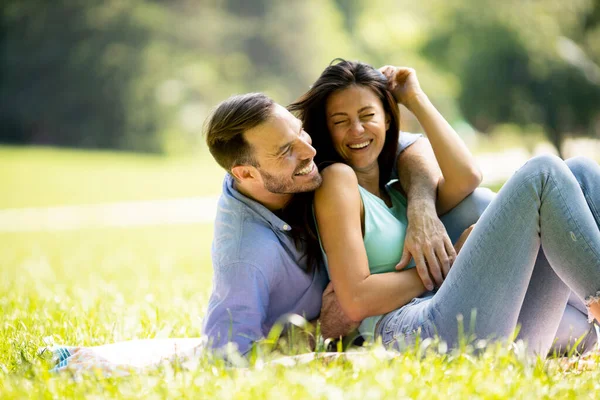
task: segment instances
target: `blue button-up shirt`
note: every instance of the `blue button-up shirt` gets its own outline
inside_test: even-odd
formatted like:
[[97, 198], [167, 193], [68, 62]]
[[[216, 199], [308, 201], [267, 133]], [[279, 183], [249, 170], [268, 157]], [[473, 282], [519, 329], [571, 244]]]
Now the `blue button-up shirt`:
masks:
[[[212, 249], [212, 259], [214, 272], [212, 293], [209, 302], [203, 330], [213, 347], [220, 347], [229, 342], [237, 344], [239, 353], [246, 354], [253, 342], [265, 337], [281, 316], [288, 313], [298, 314], [309, 320], [316, 319], [320, 313], [322, 294], [328, 281], [326, 270], [322, 265], [307, 274], [305, 251], [297, 248], [290, 231], [292, 227], [261, 204], [243, 195], [235, 189], [233, 178], [227, 173], [223, 183], [223, 192], [219, 200]], [[419, 136], [403, 133], [400, 138], [399, 152], [412, 144]]]

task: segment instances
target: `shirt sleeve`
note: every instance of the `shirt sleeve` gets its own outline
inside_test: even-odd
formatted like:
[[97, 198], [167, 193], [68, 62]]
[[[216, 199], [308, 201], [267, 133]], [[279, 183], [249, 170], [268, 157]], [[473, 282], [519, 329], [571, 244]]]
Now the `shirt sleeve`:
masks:
[[244, 355], [250, 350], [252, 343], [264, 337], [262, 328], [267, 316], [269, 293], [267, 281], [259, 269], [252, 264], [241, 262], [236, 262], [223, 267], [215, 268], [213, 280], [213, 290], [209, 301], [207, 313], [204, 322], [203, 334], [207, 336], [210, 346], [215, 349], [222, 347], [229, 342], [235, 343], [240, 353]]
[[[417, 134], [405, 132], [400, 131], [399, 138], [398, 147], [396, 155], [396, 160], [403, 151], [411, 145], [417, 140], [423, 136], [421, 134]], [[397, 164], [395, 161], [394, 164], [391, 175], [390, 180], [396, 179], [400, 178], [398, 176]]]

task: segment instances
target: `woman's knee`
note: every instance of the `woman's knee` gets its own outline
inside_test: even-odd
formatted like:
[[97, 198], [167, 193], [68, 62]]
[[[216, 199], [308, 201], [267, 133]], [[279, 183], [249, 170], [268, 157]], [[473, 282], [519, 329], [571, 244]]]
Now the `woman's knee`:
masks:
[[534, 157], [529, 160], [523, 165], [522, 169], [525, 169], [535, 171], [546, 171], [552, 169], [556, 167], [562, 168], [565, 162], [559, 157], [551, 154], [543, 154]]
[[582, 156], [577, 156], [569, 159], [565, 161], [567, 165], [573, 174], [581, 182], [585, 177], [587, 172], [599, 168], [597, 163], [589, 158]]
[[561, 182], [565, 180], [569, 180], [573, 179], [573, 174], [568, 167], [564, 160], [557, 156], [550, 154], [544, 154], [532, 158], [524, 164], [518, 172], [521, 177], [525, 178], [533, 176], [538, 176], [544, 179], [550, 177]]

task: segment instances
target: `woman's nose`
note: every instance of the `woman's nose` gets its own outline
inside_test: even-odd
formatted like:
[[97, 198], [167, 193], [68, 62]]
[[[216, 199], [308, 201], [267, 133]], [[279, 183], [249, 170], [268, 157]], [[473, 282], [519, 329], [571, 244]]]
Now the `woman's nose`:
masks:
[[364, 132], [364, 128], [360, 120], [355, 120], [357, 121], [353, 121], [351, 125], [351, 133], [356, 134], [361, 134]]

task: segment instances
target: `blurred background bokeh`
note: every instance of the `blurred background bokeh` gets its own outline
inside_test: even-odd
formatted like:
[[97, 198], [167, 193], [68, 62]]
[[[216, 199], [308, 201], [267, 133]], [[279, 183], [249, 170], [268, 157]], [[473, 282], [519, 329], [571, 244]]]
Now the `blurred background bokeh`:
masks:
[[[483, 162], [488, 183], [497, 184], [507, 175], [495, 177], [493, 170], [509, 163], [497, 154], [518, 159], [518, 163], [539, 151], [552, 151], [565, 157], [582, 154], [600, 159], [600, 0], [440, 0], [418, 1], [396, 0], [53, 0], [5, 0], [1, 2], [0, 43], [0, 187], [2, 208], [217, 194], [222, 173], [204, 148], [201, 128], [212, 107], [232, 94], [262, 90], [284, 105], [304, 92], [334, 57], [365, 61], [375, 66], [389, 64], [415, 67], [426, 93]], [[405, 112], [402, 129], [420, 132], [418, 124]], [[52, 150], [46, 147], [109, 150], [100, 152]], [[148, 154], [140, 157], [129, 152]]]

